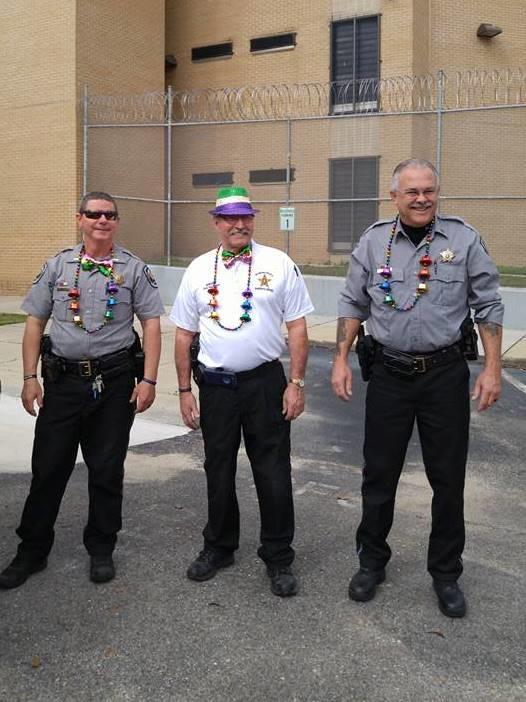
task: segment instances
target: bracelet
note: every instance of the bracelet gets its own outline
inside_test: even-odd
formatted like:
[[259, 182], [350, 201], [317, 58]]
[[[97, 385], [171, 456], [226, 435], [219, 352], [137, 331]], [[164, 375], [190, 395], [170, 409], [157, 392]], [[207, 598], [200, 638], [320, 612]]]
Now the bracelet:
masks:
[[26, 374], [28, 375], [24, 375], [23, 378], [24, 381], [31, 379], [37, 379], [37, 374]]
[[189, 392], [193, 391], [192, 390], [191, 386], [186, 388], [179, 388], [178, 390], [178, 394]]
[[144, 377], [141, 380], [141, 381], [153, 386], [156, 386], [157, 383], [158, 382]]

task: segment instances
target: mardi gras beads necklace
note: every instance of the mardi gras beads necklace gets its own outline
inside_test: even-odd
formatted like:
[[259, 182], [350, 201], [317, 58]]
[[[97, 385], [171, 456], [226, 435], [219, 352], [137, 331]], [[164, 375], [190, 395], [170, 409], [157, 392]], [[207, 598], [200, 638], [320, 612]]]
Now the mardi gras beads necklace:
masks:
[[[119, 288], [115, 281], [113, 271], [113, 248], [111, 249], [109, 259], [102, 261], [98, 261], [87, 255], [83, 245], [79, 255], [73, 286], [68, 292], [68, 296], [72, 299], [68, 307], [73, 313], [73, 323], [78, 327], [82, 329], [89, 334], [95, 333], [101, 329], [114, 318], [113, 308], [117, 303], [116, 294], [117, 296]], [[102, 323], [94, 329], [87, 329], [85, 326], [80, 314], [80, 306], [79, 302], [80, 298], [79, 279], [81, 266], [83, 270], [90, 271], [97, 268], [101, 274], [108, 278], [106, 285], [106, 309], [104, 313]]]
[[241, 307], [243, 311], [239, 318], [240, 322], [236, 327], [229, 327], [223, 324], [220, 320], [220, 316], [217, 310], [219, 303], [217, 299], [219, 292], [217, 285], [219, 255], [221, 247], [220, 244], [216, 250], [214, 266], [214, 275], [212, 285], [208, 288], [208, 292], [211, 296], [209, 303], [211, 310], [209, 318], [213, 320], [223, 329], [229, 331], [236, 331], [241, 328], [244, 324], [250, 322], [251, 318], [249, 312], [253, 308], [250, 299], [254, 295], [250, 289], [252, 265], [252, 255], [245, 255], [242, 260], [248, 264], [248, 273], [246, 289], [242, 293], [242, 300]]
[[426, 227], [425, 246], [425, 252], [419, 261], [421, 268], [418, 274], [419, 281], [412, 300], [404, 306], [399, 306], [393, 298], [390, 280], [392, 276], [392, 268], [390, 264], [392, 252], [392, 247], [398, 223], [397, 217], [392, 228], [386, 251], [386, 255], [385, 264], [377, 269], [377, 273], [385, 280], [377, 286], [385, 293], [383, 303], [398, 311], [410, 311], [416, 304], [421, 295], [425, 294], [428, 290], [427, 282], [430, 277], [430, 268], [432, 260], [429, 254], [432, 237], [432, 231], [434, 223], [434, 217]]

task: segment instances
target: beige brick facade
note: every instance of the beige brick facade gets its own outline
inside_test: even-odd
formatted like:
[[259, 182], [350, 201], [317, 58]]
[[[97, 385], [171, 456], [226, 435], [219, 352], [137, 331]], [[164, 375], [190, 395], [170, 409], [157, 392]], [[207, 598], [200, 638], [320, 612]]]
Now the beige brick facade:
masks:
[[[0, 261], [0, 292], [22, 292], [46, 256], [77, 239], [73, 215], [82, 186], [82, 141], [81, 98], [84, 84], [92, 95], [125, 95], [162, 91], [167, 83], [176, 91], [276, 84], [328, 83], [331, 73], [331, 23], [355, 17], [380, 16], [380, 79], [448, 72], [448, 99], [455, 101], [454, 74], [465, 69], [499, 70], [526, 65], [525, 20], [522, 0], [463, 2], [456, 0], [291, 0], [256, 0], [252, 2], [205, 0], [8, 0], [0, 4], [0, 21], [4, 30], [4, 79], [0, 85], [0, 138], [2, 211], [10, 214], [0, 220], [0, 246], [21, 261], [15, 270], [3, 255]], [[288, 193], [286, 184], [250, 186], [254, 201], [273, 201], [261, 206], [256, 238], [284, 248], [286, 237], [278, 228], [277, 208], [289, 198], [297, 203], [297, 229], [289, 238], [290, 253], [300, 262], [332, 262], [347, 257], [329, 247], [329, 160], [372, 155], [379, 158], [379, 197], [387, 196], [392, 167], [408, 155], [435, 160], [437, 152], [437, 115], [373, 115], [291, 122], [291, 164], [296, 173]], [[193, 257], [214, 243], [207, 210], [216, 188], [192, 186], [193, 173], [233, 171], [236, 182], [248, 184], [249, 170], [287, 167], [288, 127], [286, 121], [173, 127], [172, 197], [192, 204], [175, 204], [172, 213], [172, 254]], [[165, 206], [160, 202], [144, 202], [133, 198], [164, 199], [167, 193], [165, 128], [145, 127], [88, 130], [88, 189], [105, 189], [124, 198], [120, 203], [123, 241], [148, 260], [162, 261], [165, 254]], [[521, 195], [525, 194], [526, 108], [444, 113], [441, 156], [443, 196], [472, 196]], [[526, 262], [525, 204], [522, 200], [458, 199], [443, 201], [442, 211], [463, 216], [481, 230], [499, 264]], [[296, 47], [288, 50], [251, 54], [250, 39], [281, 33], [296, 33]], [[233, 41], [233, 57], [192, 63], [191, 48]], [[482, 21], [500, 25], [504, 32], [493, 39], [477, 38], [476, 29]], [[178, 66], [165, 69], [164, 55], [174, 55]], [[379, 216], [391, 215], [390, 203], [379, 204]]]
[[[76, 242], [77, 237], [74, 216], [81, 190], [82, 156], [80, 101], [83, 85], [87, 83], [93, 93], [124, 93], [162, 90], [164, 86], [164, 2], [160, 0], [6, 0], [0, 4], [0, 22], [3, 46], [2, 59], [3, 76], [0, 82], [0, 156], [3, 166], [0, 176], [1, 209], [0, 228], [0, 293], [11, 294], [23, 292], [46, 258], [62, 248]], [[105, 187], [104, 178], [97, 178], [89, 184], [93, 188]]]

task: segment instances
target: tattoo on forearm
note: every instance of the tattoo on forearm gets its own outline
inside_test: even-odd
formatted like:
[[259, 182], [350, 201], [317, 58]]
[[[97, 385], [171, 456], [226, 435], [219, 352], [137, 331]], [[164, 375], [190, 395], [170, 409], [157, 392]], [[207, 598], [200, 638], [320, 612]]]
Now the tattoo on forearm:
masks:
[[345, 318], [338, 318], [337, 325], [336, 346], [334, 356], [341, 356], [343, 353], [343, 349], [342, 347], [343, 343], [346, 339], [347, 334], [346, 327], [346, 322]]
[[480, 323], [479, 326], [480, 327], [487, 331], [489, 335], [494, 336], [498, 336], [500, 333], [501, 328], [500, 325], [493, 323], [487, 322], [489, 323]]
[[338, 318], [337, 325], [337, 336], [336, 343], [339, 344], [346, 339], [346, 326], [345, 321], [347, 321], [343, 318]]

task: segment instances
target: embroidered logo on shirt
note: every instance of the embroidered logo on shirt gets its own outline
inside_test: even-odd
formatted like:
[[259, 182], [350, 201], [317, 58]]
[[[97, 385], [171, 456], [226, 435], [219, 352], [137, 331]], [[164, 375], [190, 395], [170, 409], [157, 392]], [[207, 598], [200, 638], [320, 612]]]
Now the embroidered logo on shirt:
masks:
[[38, 283], [41, 279], [45, 273], [47, 269], [47, 263], [48, 262], [44, 263], [41, 269], [35, 278], [32, 283], [34, 285]]
[[152, 288], [158, 288], [158, 284], [149, 266], [145, 265], [143, 269], [143, 272], [149, 284]]
[[255, 287], [256, 290], [265, 290], [269, 292], [273, 292], [273, 288], [271, 286], [273, 275], [271, 272], [259, 272], [255, 274], [255, 278], [258, 284]]

